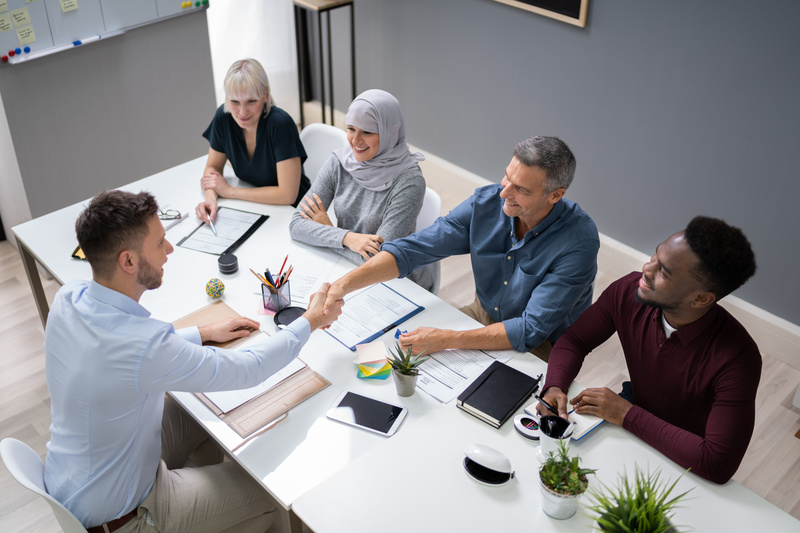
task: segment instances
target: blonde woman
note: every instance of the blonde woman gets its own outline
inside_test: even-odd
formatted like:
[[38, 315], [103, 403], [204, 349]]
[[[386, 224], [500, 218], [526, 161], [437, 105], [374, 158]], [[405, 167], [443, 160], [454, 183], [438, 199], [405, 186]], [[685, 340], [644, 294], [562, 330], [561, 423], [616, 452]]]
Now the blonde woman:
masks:
[[[196, 215], [205, 222], [215, 219], [218, 197], [242, 199], [260, 203], [295, 206], [311, 186], [308, 178], [303, 174], [302, 164], [307, 158], [294, 121], [288, 114], [274, 104], [267, 75], [260, 63], [253, 59], [242, 59], [233, 63], [226, 74], [224, 85], [226, 95], [224, 104], [218, 108], [210, 125], [203, 134], [210, 144], [208, 160], [200, 183], [206, 199], [196, 207]], [[230, 162], [237, 177], [255, 187], [251, 188], [233, 187], [223, 176], [224, 164]]]

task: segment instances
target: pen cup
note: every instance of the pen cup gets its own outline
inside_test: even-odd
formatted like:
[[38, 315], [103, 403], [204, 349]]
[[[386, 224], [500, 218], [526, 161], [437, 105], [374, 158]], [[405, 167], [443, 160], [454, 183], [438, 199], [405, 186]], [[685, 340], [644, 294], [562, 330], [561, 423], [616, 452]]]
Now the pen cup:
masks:
[[277, 288], [274, 288], [268, 285], [262, 284], [261, 288], [263, 304], [266, 309], [277, 312], [291, 305], [290, 281], [286, 281]]
[[540, 431], [540, 444], [536, 454], [537, 458], [540, 462], [544, 462], [550, 453], [556, 454], [558, 450], [558, 444], [560, 440], [565, 440], [564, 444], [568, 444], [571, 434], [564, 437], [564, 433], [570, 425], [569, 421], [554, 415], [548, 415], [546, 416], [541, 416], [539, 425]]

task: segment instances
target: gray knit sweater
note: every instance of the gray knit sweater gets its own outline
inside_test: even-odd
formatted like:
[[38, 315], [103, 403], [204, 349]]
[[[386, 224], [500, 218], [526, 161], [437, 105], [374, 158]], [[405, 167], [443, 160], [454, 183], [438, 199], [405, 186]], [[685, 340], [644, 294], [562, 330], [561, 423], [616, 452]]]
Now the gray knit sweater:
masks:
[[[321, 168], [307, 195], [317, 194], [329, 213], [332, 201], [337, 227], [328, 226], [303, 218], [299, 206], [290, 221], [290, 233], [293, 239], [310, 245], [329, 248], [356, 264], [366, 261], [358, 254], [343, 246], [342, 242], [347, 232], [381, 235], [385, 242], [409, 235], [414, 231], [417, 217], [422, 205], [426, 188], [425, 181], [418, 167], [411, 168], [400, 175], [389, 189], [379, 192], [371, 191], [359, 185], [341, 165], [336, 156], [332, 155]], [[431, 268], [424, 267], [413, 272], [408, 277], [424, 288], [430, 289], [433, 283]]]

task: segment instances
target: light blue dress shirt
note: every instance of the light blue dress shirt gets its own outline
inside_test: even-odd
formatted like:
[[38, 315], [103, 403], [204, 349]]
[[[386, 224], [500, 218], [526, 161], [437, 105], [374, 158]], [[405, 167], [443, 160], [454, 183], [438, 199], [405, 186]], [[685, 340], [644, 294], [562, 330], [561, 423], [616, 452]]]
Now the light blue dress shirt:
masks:
[[575, 202], [565, 199], [559, 201], [541, 223], [518, 240], [514, 230], [514, 220], [503, 212], [504, 201], [500, 196], [501, 185], [489, 185], [476, 190], [472, 196], [429, 227], [407, 237], [386, 243], [380, 248], [394, 255], [402, 277], [424, 265], [452, 255], [470, 253], [477, 295], [485, 311], [497, 322], [503, 322], [512, 347], [518, 351], [531, 350], [547, 340], [554, 341], [591, 305], [599, 244], [599, 236], [594, 222]]
[[131, 298], [94, 282], [74, 281], [66, 284], [58, 292], [48, 318], [45, 336], [46, 376], [51, 399], [52, 423], [44, 476], [47, 491], [64, 505], [88, 527], [96, 526], [130, 512], [144, 500], [153, 485], [161, 453], [161, 424], [165, 391], [210, 391], [246, 388], [258, 384], [294, 359], [311, 333], [308, 320], [300, 319], [274, 336], [263, 335], [245, 352], [201, 346], [198, 328], [188, 328], [177, 334], [171, 324], [149, 318], [149, 312]]

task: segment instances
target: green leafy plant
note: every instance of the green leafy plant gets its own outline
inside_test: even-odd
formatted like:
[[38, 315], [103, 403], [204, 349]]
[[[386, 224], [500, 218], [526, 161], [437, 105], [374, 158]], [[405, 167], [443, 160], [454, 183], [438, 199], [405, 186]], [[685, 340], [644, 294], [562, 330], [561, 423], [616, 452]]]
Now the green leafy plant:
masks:
[[404, 375], [414, 376], [419, 375], [419, 371], [418, 366], [426, 360], [422, 357], [424, 352], [417, 355], [412, 355], [412, 348], [410, 345], [405, 353], [397, 342], [394, 351], [390, 353], [387, 359], [393, 370]]
[[660, 469], [654, 473], [644, 472], [636, 465], [632, 483], [625, 474], [621, 474], [619, 483], [615, 488], [611, 488], [601, 483], [601, 488], [595, 491], [590, 491], [587, 509], [596, 519], [600, 530], [616, 533], [663, 533], [676, 531], [669, 521], [679, 501], [684, 498], [689, 491], [670, 498], [679, 479], [671, 484], [661, 479]]
[[568, 453], [570, 449], [559, 439], [557, 452], [551, 452], [540, 468], [540, 478], [544, 485], [554, 492], [566, 495], [579, 495], [586, 491], [588, 484], [587, 475], [595, 473], [593, 469], [580, 468], [578, 456], [570, 457]]

